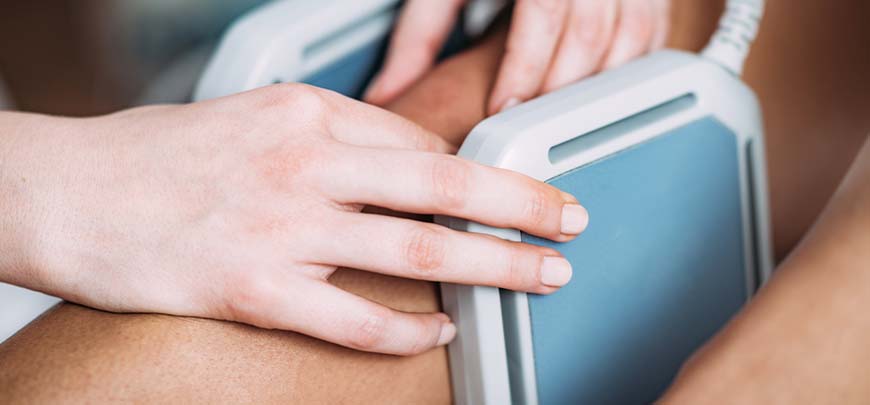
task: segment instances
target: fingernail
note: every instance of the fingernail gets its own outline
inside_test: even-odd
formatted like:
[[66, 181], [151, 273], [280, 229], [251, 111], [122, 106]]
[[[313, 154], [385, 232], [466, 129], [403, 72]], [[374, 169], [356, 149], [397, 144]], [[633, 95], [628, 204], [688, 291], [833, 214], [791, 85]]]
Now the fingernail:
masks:
[[565, 235], [577, 235], [584, 231], [588, 225], [589, 219], [588, 212], [583, 206], [576, 204], [565, 204], [563, 207], [561, 221], [561, 233]]
[[504, 102], [498, 112], [502, 112], [506, 110], [516, 106], [521, 103], [519, 99], [515, 97], [511, 97]]
[[572, 270], [571, 265], [565, 258], [548, 256], [542, 260], [540, 280], [542, 284], [552, 287], [561, 287], [567, 284], [570, 280], [572, 276]]
[[453, 323], [448, 322], [443, 324], [442, 327], [437, 344], [438, 346], [442, 346], [447, 344], [455, 338], [457, 332], [456, 327]]

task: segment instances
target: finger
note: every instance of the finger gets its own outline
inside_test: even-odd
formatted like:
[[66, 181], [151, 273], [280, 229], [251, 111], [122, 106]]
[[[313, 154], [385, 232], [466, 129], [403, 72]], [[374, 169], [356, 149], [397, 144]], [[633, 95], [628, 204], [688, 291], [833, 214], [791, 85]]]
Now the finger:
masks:
[[604, 1], [572, 0], [568, 21], [549, 71], [543, 86], [543, 92], [549, 92], [576, 81], [593, 73], [600, 67], [608, 46], [611, 42], [615, 26], [617, 9], [615, 1]]
[[527, 244], [507, 241], [493, 236], [455, 231], [438, 225], [384, 216], [354, 213], [342, 213], [335, 219], [342, 232], [314, 239], [327, 242], [315, 247], [312, 257], [326, 265], [355, 268], [405, 278], [474, 285], [482, 285], [541, 294], [552, 293], [570, 280], [572, 271], [569, 263], [555, 250]]
[[666, 44], [670, 32], [671, 10], [671, 0], [652, 0], [654, 19], [654, 33], [651, 42], [651, 50], [657, 50], [663, 48]]
[[294, 331], [358, 350], [399, 355], [411, 355], [421, 353], [435, 347], [447, 344], [455, 337], [456, 329], [444, 313], [420, 314], [400, 312], [359, 297], [320, 280], [312, 280], [297, 289], [303, 296], [296, 294], [277, 294], [275, 302], [261, 308], [263, 315], [272, 320], [271, 327]]
[[398, 115], [378, 107], [354, 100], [332, 91], [310, 87], [327, 104], [325, 110], [321, 114], [326, 128], [334, 138], [342, 142], [354, 145], [378, 148], [405, 149], [442, 153], [455, 153], [456, 148], [440, 136], [425, 129], [417, 124]]
[[322, 182], [330, 186], [322, 191], [339, 203], [374, 205], [404, 212], [447, 215], [466, 219], [498, 227], [519, 229], [532, 234], [558, 241], [568, 241], [584, 230], [588, 221], [587, 213], [574, 197], [551, 186], [515, 172], [485, 166], [449, 155], [393, 150], [354, 149], [343, 154], [348, 157], [328, 169]]
[[384, 67], [374, 80], [364, 96], [364, 101], [378, 105], [385, 105], [418, 79], [432, 66], [455, 22], [459, 11], [465, 0], [410, 0], [405, 5], [398, 20], [395, 31], [392, 36]]
[[568, 2], [561, 0], [520, 0], [516, 3], [504, 56], [487, 108], [488, 114], [494, 114], [527, 100], [538, 94], [565, 24]]
[[653, 23], [654, 19], [653, 8], [649, 0], [620, 0], [616, 32], [608, 55], [605, 60], [604, 69], [616, 67], [645, 53], [650, 49], [650, 43], [653, 33]]

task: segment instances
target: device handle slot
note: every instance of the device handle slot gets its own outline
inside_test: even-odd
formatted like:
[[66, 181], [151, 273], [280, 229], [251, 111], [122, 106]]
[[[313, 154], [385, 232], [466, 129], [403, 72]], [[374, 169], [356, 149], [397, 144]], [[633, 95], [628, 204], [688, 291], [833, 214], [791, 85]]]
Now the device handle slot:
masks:
[[579, 135], [550, 148], [548, 153], [548, 157], [551, 164], [556, 165], [570, 158], [578, 153], [604, 144], [615, 138], [653, 124], [677, 114], [691, 109], [698, 103], [696, 94], [689, 93], [664, 102], [652, 107], [601, 127]]

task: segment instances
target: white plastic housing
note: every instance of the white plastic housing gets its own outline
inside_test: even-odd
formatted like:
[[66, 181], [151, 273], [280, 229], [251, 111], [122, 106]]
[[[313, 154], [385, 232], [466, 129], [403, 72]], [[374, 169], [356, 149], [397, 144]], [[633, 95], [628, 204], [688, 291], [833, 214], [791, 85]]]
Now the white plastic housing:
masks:
[[[772, 266], [767, 205], [767, 191], [760, 109], [752, 91], [724, 68], [695, 54], [667, 50], [661, 51], [515, 107], [481, 122], [471, 133], [458, 153], [461, 157], [488, 165], [513, 170], [543, 181], [638, 144], [703, 117], [714, 117], [738, 136], [738, 144], [754, 148], [750, 156], [744, 147], [738, 148], [745, 252], [758, 252], [757, 265], [753, 254], [747, 254], [744, 265], [748, 272], [760, 274], [763, 281], [770, 273]], [[503, 302], [497, 288], [442, 284], [442, 298], [445, 309], [457, 324], [459, 335], [449, 348], [455, 401], [461, 404], [537, 403], [530, 331], [525, 293], [513, 293], [504, 303], [515, 306], [519, 324], [503, 324]], [[669, 116], [553, 163], [548, 156], [551, 147], [689, 94], [694, 95], [696, 103]], [[518, 333], [521, 355], [512, 359], [519, 361], [519, 376], [512, 376], [523, 380], [522, 398], [512, 398], [503, 326]], [[489, 234], [513, 241], [521, 241], [520, 231], [511, 229], [498, 229], [453, 218], [437, 218], [438, 222], [459, 230]], [[747, 274], [747, 291], [752, 292], [758, 287], [755, 274]], [[747, 159], [751, 159], [755, 173], [747, 173]]]

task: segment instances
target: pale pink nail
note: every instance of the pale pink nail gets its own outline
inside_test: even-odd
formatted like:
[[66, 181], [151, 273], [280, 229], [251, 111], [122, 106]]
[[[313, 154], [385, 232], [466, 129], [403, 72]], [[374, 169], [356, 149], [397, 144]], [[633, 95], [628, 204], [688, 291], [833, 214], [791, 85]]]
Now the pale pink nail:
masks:
[[561, 287], [567, 284], [570, 280], [572, 276], [572, 268], [570, 263], [565, 258], [559, 257], [546, 257], [542, 260], [540, 280], [542, 284], [552, 287]]
[[584, 231], [588, 225], [589, 219], [588, 213], [586, 209], [580, 205], [576, 204], [567, 204], [563, 206], [561, 221], [561, 233], [565, 235], [577, 235]]
[[457, 331], [456, 327], [453, 323], [449, 322], [443, 324], [442, 327], [437, 344], [438, 346], [442, 346], [448, 343], [454, 339]]

